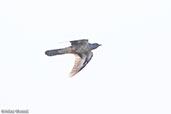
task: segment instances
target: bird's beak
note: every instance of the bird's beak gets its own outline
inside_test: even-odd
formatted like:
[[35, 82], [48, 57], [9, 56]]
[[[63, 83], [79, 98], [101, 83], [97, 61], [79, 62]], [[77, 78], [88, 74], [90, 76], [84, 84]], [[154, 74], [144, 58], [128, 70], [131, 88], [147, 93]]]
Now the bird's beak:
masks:
[[102, 46], [102, 44], [99, 44], [99, 46]]

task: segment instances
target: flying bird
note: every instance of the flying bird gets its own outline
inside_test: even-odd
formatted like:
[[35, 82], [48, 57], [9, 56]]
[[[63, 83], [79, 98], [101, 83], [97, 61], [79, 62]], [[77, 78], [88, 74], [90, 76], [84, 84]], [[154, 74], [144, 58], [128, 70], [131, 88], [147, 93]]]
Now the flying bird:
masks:
[[89, 44], [88, 39], [83, 39], [79, 40], [75, 40], [71, 41], [70, 40], [71, 46], [65, 48], [59, 49], [54, 49], [45, 51], [45, 54], [48, 56], [52, 56], [64, 54], [74, 54], [75, 56], [75, 63], [73, 67], [71, 72], [70, 73], [70, 77], [74, 76], [76, 74], [80, 71], [86, 66], [93, 56], [93, 52], [90, 50], [93, 50], [99, 47], [100, 45], [101, 47], [101, 44], [95, 43], [90, 43]]

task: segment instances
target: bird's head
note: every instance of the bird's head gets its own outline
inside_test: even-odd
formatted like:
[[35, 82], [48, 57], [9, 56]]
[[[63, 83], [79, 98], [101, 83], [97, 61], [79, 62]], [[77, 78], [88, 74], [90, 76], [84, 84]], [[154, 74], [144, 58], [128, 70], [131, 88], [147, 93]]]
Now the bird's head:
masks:
[[101, 44], [95, 43], [94, 43], [90, 45], [90, 49], [92, 50], [98, 48], [100, 45], [101, 47]]

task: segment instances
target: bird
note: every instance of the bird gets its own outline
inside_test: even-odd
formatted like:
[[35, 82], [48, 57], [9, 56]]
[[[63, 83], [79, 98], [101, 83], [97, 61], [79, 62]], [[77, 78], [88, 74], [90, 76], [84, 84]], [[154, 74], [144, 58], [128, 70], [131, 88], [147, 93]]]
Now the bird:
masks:
[[92, 59], [93, 55], [92, 49], [93, 50], [99, 47], [100, 45], [101, 47], [101, 44], [95, 43], [89, 43], [88, 39], [79, 39], [81, 40], [76, 40], [70, 41], [71, 45], [71, 46], [59, 49], [54, 49], [45, 51], [45, 54], [48, 56], [52, 56], [66, 54], [74, 54], [75, 56], [75, 62], [73, 67], [69, 75], [69, 77], [72, 77], [82, 70], [89, 62]]

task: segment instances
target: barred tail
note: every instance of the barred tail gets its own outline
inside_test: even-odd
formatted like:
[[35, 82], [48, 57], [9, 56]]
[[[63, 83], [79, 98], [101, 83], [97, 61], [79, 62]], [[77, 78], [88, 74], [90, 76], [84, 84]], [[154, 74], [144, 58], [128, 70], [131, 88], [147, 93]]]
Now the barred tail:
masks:
[[69, 47], [67, 48], [59, 49], [49, 50], [45, 51], [45, 54], [48, 56], [52, 56], [64, 54], [73, 52], [70, 50], [73, 50]]

